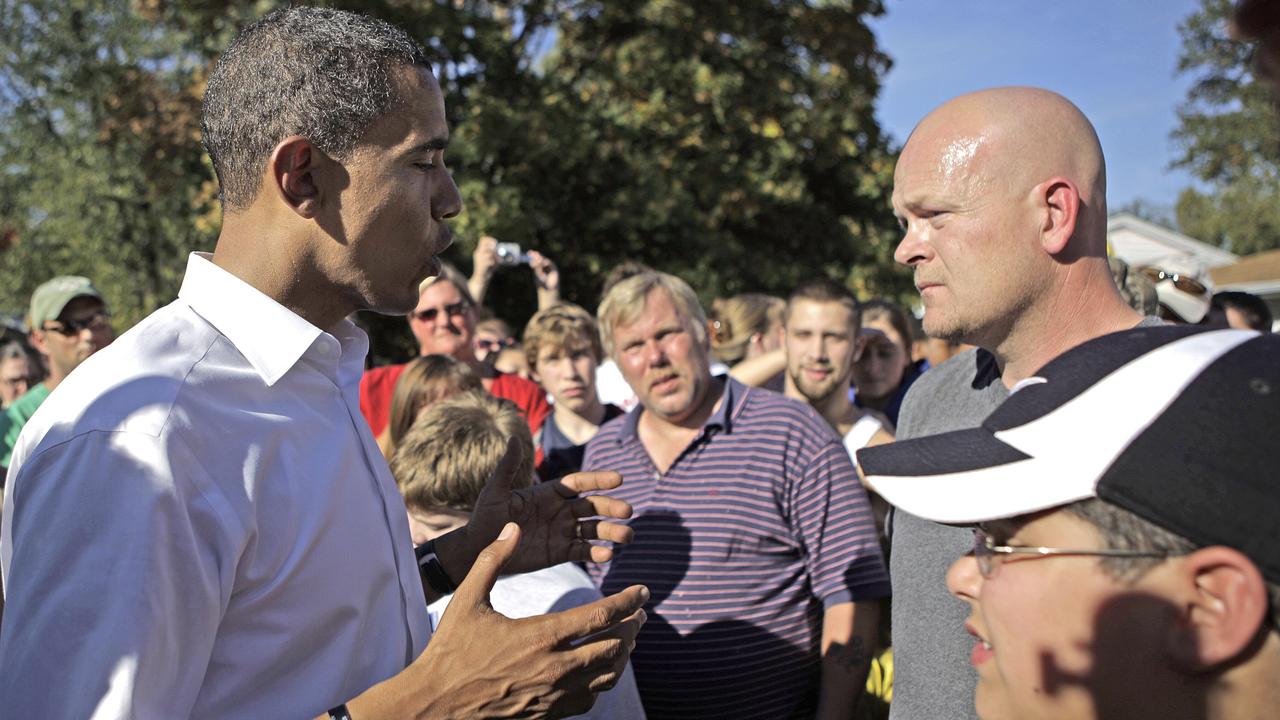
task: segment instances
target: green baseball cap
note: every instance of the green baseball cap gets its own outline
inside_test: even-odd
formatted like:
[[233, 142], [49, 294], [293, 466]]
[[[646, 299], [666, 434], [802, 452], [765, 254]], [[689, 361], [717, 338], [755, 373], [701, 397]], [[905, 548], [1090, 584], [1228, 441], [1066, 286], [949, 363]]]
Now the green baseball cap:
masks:
[[57, 319], [68, 303], [75, 298], [85, 296], [97, 299], [105, 304], [105, 300], [88, 278], [81, 276], [58, 276], [40, 285], [32, 294], [30, 306], [30, 321], [32, 329], [42, 327], [45, 322]]

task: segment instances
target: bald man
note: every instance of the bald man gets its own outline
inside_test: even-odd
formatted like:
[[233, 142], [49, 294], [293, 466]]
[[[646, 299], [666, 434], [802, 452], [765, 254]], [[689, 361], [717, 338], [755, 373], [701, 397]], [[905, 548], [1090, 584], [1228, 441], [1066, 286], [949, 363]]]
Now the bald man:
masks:
[[[1000, 88], [958, 97], [933, 111], [914, 129], [896, 165], [893, 206], [904, 232], [894, 259], [912, 268], [925, 310], [923, 326], [929, 336], [978, 346], [924, 375], [910, 390], [900, 411], [899, 440], [977, 426], [1009, 395], [1010, 389], [1059, 354], [1093, 337], [1160, 320], [1140, 317], [1122, 300], [1106, 260], [1105, 166], [1099, 141], [1088, 119], [1065, 98], [1038, 88]], [[896, 673], [891, 716], [894, 720], [931, 720], [976, 717], [972, 704], [976, 677], [969, 658], [975, 639], [961, 630], [968, 610], [946, 592], [945, 577], [949, 564], [972, 548], [972, 530], [942, 526], [896, 510], [890, 519], [893, 602], [892, 615]]]

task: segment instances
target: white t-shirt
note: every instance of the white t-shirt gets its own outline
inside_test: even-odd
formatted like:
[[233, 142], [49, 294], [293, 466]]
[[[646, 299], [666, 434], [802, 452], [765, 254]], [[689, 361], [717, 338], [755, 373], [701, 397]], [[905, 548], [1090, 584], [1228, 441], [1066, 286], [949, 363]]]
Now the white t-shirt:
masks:
[[[540, 571], [498, 578], [489, 600], [496, 611], [510, 618], [517, 619], [566, 610], [596, 601], [603, 597], [584, 571], [572, 563], [564, 563]], [[599, 695], [591, 711], [580, 717], [602, 720], [644, 720], [645, 714], [641, 704], [632, 668], [628, 665], [623, 675], [614, 688]], [[432, 603], [428, 608], [433, 629], [438, 625], [453, 595], [446, 595]]]
[[884, 427], [882, 421], [870, 413], [864, 413], [853, 425], [843, 438], [843, 443], [851, 459], [857, 468], [856, 452], [867, 445], [877, 433]]

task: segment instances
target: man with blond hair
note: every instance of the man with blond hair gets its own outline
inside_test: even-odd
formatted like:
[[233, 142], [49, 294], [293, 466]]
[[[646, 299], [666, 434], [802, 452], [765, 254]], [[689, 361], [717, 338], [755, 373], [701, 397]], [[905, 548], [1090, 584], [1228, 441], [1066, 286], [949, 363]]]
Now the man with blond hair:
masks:
[[[978, 346], [921, 376], [906, 396], [899, 419], [898, 440], [976, 426], [1009, 395], [1010, 390], [1055, 356], [1085, 341], [1146, 322], [1121, 298], [1106, 259], [1106, 177], [1102, 150], [1091, 123], [1073, 104], [1055, 93], [1035, 88], [999, 88], [965, 95], [945, 103], [922, 120], [910, 136], [896, 166], [892, 203], [904, 233], [894, 258], [911, 269], [925, 309], [923, 328], [929, 336]], [[930, 720], [972, 717], [973, 668], [967, 663], [972, 640], [962, 631], [964, 608], [946, 593], [943, 580], [950, 562], [973, 545], [970, 533], [895, 510], [888, 521], [894, 589], [892, 620], [896, 677], [891, 716], [897, 720]]]
[[553, 411], [542, 424], [539, 441], [543, 459], [538, 468], [539, 476], [545, 479], [554, 479], [581, 469], [586, 444], [596, 433], [601, 425], [623, 413], [619, 407], [601, 403], [596, 388], [596, 371], [602, 359], [603, 352], [595, 319], [581, 307], [570, 303], [561, 303], [535, 313], [525, 328], [523, 349], [534, 377], [554, 401]]
[[610, 468], [624, 475], [621, 495], [635, 507], [636, 543], [607, 567], [597, 568], [604, 590], [642, 581], [652, 589], [649, 630], [638, 642], [633, 661], [649, 718], [849, 718], [864, 682], [876, 632], [877, 602], [889, 592], [870, 508], [842, 443], [810, 405], [711, 374], [706, 317], [691, 287], [675, 276], [647, 271], [615, 285], [599, 307], [602, 343], [640, 399], [639, 408], [606, 424], [588, 444], [584, 470]]

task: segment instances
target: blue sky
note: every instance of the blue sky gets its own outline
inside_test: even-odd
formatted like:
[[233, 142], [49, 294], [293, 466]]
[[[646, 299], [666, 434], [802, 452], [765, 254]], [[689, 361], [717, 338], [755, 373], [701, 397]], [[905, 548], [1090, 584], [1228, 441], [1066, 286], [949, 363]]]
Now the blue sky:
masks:
[[1035, 85], [1059, 92], [1077, 104], [1096, 125], [1108, 163], [1108, 202], [1115, 208], [1137, 198], [1171, 208], [1181, 190], [1194, 182], [1185, 171], [1168, 168], [1178, 151], [1168, 135], [1177, 125], [1176, 109], [1183, 101], [1193, 78], [1175, 73], [1180, 44], [1177, 26], [1200, 5], [1196, 0], [1074, 0], [1052, 3], [1029, 0], [886, 0], [887, 14], [871, 23], [882, 48], [895, 62], [884, 81], [877, 114], [882, 125], [900, 144], [922, 116], [944, 100], [972, 90], [1003, 85]]

